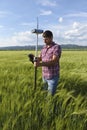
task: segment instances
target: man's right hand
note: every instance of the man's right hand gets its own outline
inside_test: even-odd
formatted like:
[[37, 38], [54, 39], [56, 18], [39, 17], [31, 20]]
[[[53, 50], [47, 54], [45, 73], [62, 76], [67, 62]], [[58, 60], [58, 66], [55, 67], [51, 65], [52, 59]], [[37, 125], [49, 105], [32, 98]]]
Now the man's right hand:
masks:
[[39, 57], [35, 57], [34, 61], [34, 65], [35, 67], [39, 67], [40, 62], [40, 58]]

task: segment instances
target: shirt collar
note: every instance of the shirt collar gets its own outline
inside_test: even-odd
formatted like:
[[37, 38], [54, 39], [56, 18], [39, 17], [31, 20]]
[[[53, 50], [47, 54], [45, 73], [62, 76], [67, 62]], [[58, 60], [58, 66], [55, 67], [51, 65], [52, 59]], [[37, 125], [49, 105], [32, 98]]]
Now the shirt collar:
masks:
[[44, 48], [48, 49], [52, 47], [55, 43], [53, 41], [48, 47], [46, 44]]

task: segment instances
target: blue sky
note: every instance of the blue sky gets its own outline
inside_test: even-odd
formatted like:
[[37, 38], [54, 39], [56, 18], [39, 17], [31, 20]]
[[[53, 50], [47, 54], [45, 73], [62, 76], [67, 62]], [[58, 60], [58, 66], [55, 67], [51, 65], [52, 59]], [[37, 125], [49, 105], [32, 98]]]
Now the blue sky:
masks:
[[[20, 46], [29, 45], [35, 45], [36, 43], [36, 35], [31, 33], [31, 30], [36, 28], [37, 20], [37, 16], [39, 20], [39, 28], [45, 30], [50, 30], [53, 32], [54, 36], [54, 41], [60, 44], [72, 44], [83, 45], [87, 45], [87, 0], [0, 0], [0, 47], [5, 46], [16, 46], [16, 45]], [[42, 35], [39, 35], [39, 44], [44, 44], [43, 42]]]

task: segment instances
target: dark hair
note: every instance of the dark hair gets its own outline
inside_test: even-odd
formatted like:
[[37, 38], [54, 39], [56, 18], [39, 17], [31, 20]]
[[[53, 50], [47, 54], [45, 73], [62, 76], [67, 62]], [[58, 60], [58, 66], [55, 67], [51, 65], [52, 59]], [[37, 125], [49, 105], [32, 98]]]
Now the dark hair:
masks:
[[43, 37], [45, 38], [46, 37], [50, 38], [53, 37], [53, 33], [51, 31], [47, 30], [43, 33]]

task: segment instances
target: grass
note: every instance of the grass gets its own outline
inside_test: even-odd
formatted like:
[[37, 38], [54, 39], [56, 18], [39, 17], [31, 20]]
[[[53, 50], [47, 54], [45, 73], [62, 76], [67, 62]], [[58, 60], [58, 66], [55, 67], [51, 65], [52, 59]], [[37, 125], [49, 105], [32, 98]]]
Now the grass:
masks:
[[33, 53], [35, 52], [23, 51], [0, 51], [0, 130], [54, 130], [87, 130], [87, 59], [86, 54], [87, 56], [87, 51], [64, 51], [62, 52], [62, 56], [60, 60], [60, 65], [61, 69], [60, 74], [60, 79], [57, 91], [54, 97], [49, 96], [48, 97], [46, 92], [41, 90], [42, 83], [41, 74], [41, 69], [42, 68], [38, 69], [37, 88], [35, 92], [33, 88], [34, 84], [34, 68], [30, 62], [29, 61], [27, 55], [29, 53]]

